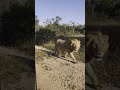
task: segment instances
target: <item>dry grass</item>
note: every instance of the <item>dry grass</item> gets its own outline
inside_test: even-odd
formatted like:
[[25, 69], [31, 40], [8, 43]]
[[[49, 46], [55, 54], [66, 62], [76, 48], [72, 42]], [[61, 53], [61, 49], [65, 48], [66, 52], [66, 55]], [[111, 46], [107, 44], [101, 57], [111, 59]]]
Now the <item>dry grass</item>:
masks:
[[43, 60], [43, 57], [48, 57], [48, 54], [40, 50], [35, 49], [35, 60], [39, 60], [37, 59]]
[[[86, 61], [84, 61], [85, 57], [85, 48], [81, 48], [79, 52], [75, 52], [74, 55], [76, 59], [76, 60], [84, 62]], [[35, 49], [37, 50], [35, 50], [35, 55], [36, 59], [41, 58], [43, 60], [42, 56], [43, 57], [51, 58], [50, 57], [52, 56], [47, 53], [40, 50]], [[55, 45], [53, 41], [51, 41], [43, 45], [43, 47], [49, 50], [54, 51], [54, 49]], [[70, 57], [70, 55], [67, 56]]]
[[49, 41], [48, 43], [44, 44], [44, 46], [42, 47], [49, 49], [50, 50], [54, 50], [55, 45], [54, 42], [55, 41]]

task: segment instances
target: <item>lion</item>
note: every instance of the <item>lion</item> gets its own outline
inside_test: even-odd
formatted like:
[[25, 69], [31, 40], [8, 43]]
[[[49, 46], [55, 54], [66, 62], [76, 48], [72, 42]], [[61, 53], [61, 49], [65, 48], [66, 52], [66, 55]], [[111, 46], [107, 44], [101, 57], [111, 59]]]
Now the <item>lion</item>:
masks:
[[86, 34], [86, 57], [85, 61], [86, 63], [85, 68], [86, 66], [86, 72], [89, 76], [93, 82], [93, 83], [95, 86], [97, 90], [101, 90], [99, 89], [101, 88], [97, 78], [91, 66], [91, 61], [96, 60], [101, 61], [99, 60], [103, 60], [102, 59], [106, 53], [109, 47], [109, 41], [108, 43], [109, 37], [110, 36], [104, 35], [99, 31], [95, 31], [97, 32], [93, 32]]
[[69, 53], [71, 57], [72, 58], [74, 63], [76, 63], [77, 62], [73, 54], [74, 52], [78, 52], [78, 51], [80, 48], [81, 44], [80, 40], [74, 39], [69, 40], [71, 39], [66, 40], [58, 39], [57, 40], [55, 44], [55, 52], [59, 57], [60, 51], [63, 55], [64, 53], [64, 58], [66, 58]]

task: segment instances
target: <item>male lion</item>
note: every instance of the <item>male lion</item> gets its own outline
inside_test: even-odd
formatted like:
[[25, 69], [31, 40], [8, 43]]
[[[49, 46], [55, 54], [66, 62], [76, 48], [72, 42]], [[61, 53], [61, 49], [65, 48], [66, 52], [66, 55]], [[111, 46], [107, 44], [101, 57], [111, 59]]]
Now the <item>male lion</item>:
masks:
[[77, 62], [73, 54], [73, 53], [78, 51], [80, 47], [80, 45], [81, 45], [79, 40], [75, 39], [69, 40], [71, 39], [67, 40], [58, 39], [55, 44], [55, 52], [59, 57], [59, 52], [61, 51], [63, 55], [64, 52], [64, 57], [66, 58], [69, 53], [75, 64]]
[[94, 60], [102, 60], [103, 57], [108, 49], [109, 45], [108, 41], [109, 37], [107, 35], [103, 35], [100, 31], [95, 31], [97, 32], [91, 32], [90, 34], [90, 31], [87, 35], [86, 33], [86, 60], [85, 58], [86, 62], [86, 66], [85, 64], [86, 68], [86, 71], [89, 76], [93, 82], [97, 90], [100, 90], [100, 86], [98, 82], [97, 78], [91, 66], [91, 61]]

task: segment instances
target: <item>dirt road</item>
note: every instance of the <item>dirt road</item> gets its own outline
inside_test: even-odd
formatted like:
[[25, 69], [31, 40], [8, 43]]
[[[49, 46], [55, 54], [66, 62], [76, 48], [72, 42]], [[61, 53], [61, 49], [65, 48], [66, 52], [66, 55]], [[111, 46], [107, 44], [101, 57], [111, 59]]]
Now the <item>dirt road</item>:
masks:
[[[37, 52], [46, 53], [43, 51], [45, 51], [49, 52], [49, 56], [35, 56], [37, 57], [36, 62], [36, 69], [37, 81], [37, 85], [38, 89], [36, 90], [85, 90], [85, 64], [79, 61], [77, 64], [74, 64], [66, 60], [56, 57], [53, 54], [52, 56], [52, 51], [48, 50], [44, 48], [38, 47], [36, 45]], [[71, 60], [71, 58], [67, 58], [70, 60]]]
[[35, 88], [35, 63], [34, 59], [30, 57], [23, 52], [20, 51], [13, 48], [9, 48], [3, 47], [0, 46], [0, 87], [1, 85], [0, 90], [34, 90]]

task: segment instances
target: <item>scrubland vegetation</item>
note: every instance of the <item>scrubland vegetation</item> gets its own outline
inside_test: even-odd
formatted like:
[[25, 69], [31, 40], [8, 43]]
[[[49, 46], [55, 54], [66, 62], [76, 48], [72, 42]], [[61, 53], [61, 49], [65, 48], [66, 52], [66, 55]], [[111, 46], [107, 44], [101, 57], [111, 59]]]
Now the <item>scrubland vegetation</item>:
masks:
[[68, 36], [72, 36], [77, 35], [79, 36], [81, 34], [85, 34], [85, 27], [84, 25], [76, 24], [76, 23], [71, 21], [71, 23], [69, 24], [62, 24], [58, 23], [63, 19], [58, 16], [55, 16], [57, 17], [51, 19], [47, 19], [44, 23], [44, 26], [39, 25], [39, 21], [36, 15], [35, 22], [35, 29], [36, 29], [35, 33], [36, 41], [36, 45], [42, 45], [49, 42], [51, 44], [53, 43], [51, 43], [55, 38], [57, 36], [61, 36], [59, 35]]

